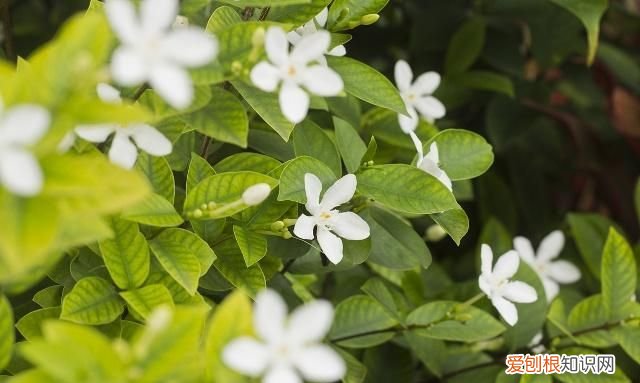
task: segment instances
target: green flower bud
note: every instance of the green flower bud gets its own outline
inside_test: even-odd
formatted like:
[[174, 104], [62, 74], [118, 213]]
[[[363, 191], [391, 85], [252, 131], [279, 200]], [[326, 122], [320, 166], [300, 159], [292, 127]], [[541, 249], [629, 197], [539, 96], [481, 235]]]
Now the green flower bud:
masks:
[[367, 14], [360, 19], [360, 23], [363, 25], [369, 25], [373, 24], [379, 20], [380, 16], [377, 14]]
[[277, 232], [282, 231], [285, 227], [285, 223], [282, 221], [276, 221], [271, 224], [270, 229], [275, 232]]

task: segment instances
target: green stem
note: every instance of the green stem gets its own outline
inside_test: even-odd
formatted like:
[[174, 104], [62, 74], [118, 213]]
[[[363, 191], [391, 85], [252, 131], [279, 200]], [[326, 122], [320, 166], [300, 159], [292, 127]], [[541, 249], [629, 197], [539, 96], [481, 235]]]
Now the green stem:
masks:
[[2, 30], [4, 37], [4, 48], [6, 55], [8, 59], [15, 62], [17, 56], [14, 48], [14, 44], [12, 30], [12, 19], [10, 11], [10, 6], [9, 4], [10, 0], [0, 0], [0, 13], [2, 20]]

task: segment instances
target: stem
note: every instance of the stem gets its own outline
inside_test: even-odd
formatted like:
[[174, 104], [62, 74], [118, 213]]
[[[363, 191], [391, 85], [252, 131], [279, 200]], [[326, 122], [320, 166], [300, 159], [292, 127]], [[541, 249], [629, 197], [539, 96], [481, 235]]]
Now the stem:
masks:
[[269, 13], [270, 9], [270, 7], [266, 7], [264, 8], [263, 8], [260, 15], [258, 20], [261, 21], [267, 20], [266, 19]]
[[212, 140], [211, 139], [209, 136], [205, 136], [202, 144], [200, 152], [200, 156], [206, 160], [207, 158], [207, 153], [209, 149], [210, 144]]
[[484, 297], [486, 295], [483, 293], [479, 293], [479, 294], [460, 304], [459, 306], [470, 306], [472, 305]]
[[2, 19], [2, 30], [4, 37], [4, 48], [7, 58], [12, 61], [16, 62], [16, 53], [14, 47], [13, 37], [12, 30], [12, 19], [10, 11], [10, 0], [0, 0], [0, 12]]
[[133, 101], [137, 101], [148, 88], [149, 90], [149, 85], [145, 83], [139, 87], [133, 95], [132, 98]]
[[254, 8], [252, 7], [245, 7], [243, 11], [242, 12], [242, 20], [245, 21], [250, 20], [254, 13]]

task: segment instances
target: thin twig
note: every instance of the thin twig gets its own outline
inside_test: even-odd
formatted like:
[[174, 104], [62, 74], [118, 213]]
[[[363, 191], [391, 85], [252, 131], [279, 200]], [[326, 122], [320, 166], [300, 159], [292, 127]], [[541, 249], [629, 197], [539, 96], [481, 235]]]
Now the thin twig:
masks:
[[2, 20], [2, 31], [4, 38], [4, 47], [5, 53], [8, 59], [15, 62], [17, 58], [16, 53], [14, 48], [14, 44], [12, 30], [12, 19], [10, 11], [10, 0], [0, 0], [0, 12]]
[[266, 7], [264, 8], [263, 8], [260, 15], [258, 20], [261, 21], [267, 20], [266, 19], [269, 13], [270, 9], [270, 7]]

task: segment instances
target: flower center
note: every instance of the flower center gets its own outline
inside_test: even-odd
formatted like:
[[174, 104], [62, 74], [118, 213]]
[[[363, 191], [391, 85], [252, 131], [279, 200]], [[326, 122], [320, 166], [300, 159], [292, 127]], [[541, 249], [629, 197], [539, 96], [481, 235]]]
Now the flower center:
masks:
[[297, 74], [297, 70], [295, 66], [293, 65], [289, 65], [286, 72], [289, 77], [294, 78], [295, 78]]

